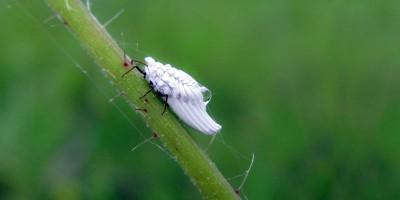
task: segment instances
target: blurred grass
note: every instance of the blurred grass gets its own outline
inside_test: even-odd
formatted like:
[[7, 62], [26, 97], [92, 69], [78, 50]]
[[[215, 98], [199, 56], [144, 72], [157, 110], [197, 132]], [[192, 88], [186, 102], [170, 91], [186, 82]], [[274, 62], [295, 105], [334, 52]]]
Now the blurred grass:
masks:
[[[125, 9], [123, 15], [109, 25], [108, 29], [127, 51], [139, 58], [150, 55], [184, 69], [213, 91], [215, 97], [209, 106], [214, 117], [223, 124], [222, 134], [227, 146], [219, 136], [208, 152], [227, 178], [242, 173], [249, 164], [237, 152], [249, 156], [255, 151], [256, 162], [243, 191], [251, 199], [400, 199], [400, 151], [398, 147], [400, 140], [400, 96], [398, 91], [400, 72], [400, 2], [392, 0], [380, 1], [298, 1], [256, 0], [245, 3], [241, 1], [116, 1], [92, 0], [92, 10], [104, 23], [121, 9]], [[138, 132], [107, 99], [116, 94], [75, 39], [56, 20], [44, 21], [53, 15], [43, 1], [3, 0], [0, 4], [0, 23], [4, 26], [0, 32], [0, 154], [0, 199], [186, 199], [198, 196], [197, 192], [171, 159], [152, 145], [145, 145], [133, 153], [129, 149], [143, 140]], [[144, 134], [151, 134], [140, 118], [130, 111], [122, 100], [115, 102]], [[208, 138], [193, 131], [193, 135], [203, 146], [207, 146]], [[74, 64], [78, 63], [90, 73], [90, 80]], [[231, 182], [239, 186], [240, 179]]]

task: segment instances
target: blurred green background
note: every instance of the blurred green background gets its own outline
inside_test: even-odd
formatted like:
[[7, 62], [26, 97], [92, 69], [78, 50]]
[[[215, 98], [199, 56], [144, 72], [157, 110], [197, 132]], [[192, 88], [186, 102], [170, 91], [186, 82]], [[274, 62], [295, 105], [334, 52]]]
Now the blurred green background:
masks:
[[[102, 23], [123, 9], [123, 14], [106, 27], [129, 54], [139, 59], [149, 55], [184, 69], [213, 91], [213, 99], [209, 106], [210, 113], [223, 125], [223, 130], [212, 145], [208, 147], [209, 137], [192, 130], [193, 137], [210, 155], [227, 178], [242, 174], [247, 168], [253, 151], [257, 159], [242, 192], [250, 199], [400, 199], [400, 0], [304, 1], [289, 0], [215, 1], [164, 1], [92, 0], [92, 10]], [[108, 100], [117, 93], [76, 39], [55, 19], [44, 1], [16, 0], [1, 0], [0, 5], [0, 173], [0, 199], [201, 199], [199, 194], [175, 162], [167, 154], [147, 143], [132, 153], [131, 148], [144, 140], [141, 134], [150, 136], [151, 132], [137, 114], [131, 110], [120, 97], [110, 104]], [[241, 178], [229, 180], [236, 188], [241, 183]]]

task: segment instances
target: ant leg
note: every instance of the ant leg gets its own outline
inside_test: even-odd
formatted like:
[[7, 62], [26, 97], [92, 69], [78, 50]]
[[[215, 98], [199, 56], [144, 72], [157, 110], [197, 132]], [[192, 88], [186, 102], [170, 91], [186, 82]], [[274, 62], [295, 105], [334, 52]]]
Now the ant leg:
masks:
[[161, 114], [162, 116], [165, 112], [167, 107], [168, 99], [168, 95], [166, 95], [166, 99], [164, 104], [164, 108], [162, 114]]

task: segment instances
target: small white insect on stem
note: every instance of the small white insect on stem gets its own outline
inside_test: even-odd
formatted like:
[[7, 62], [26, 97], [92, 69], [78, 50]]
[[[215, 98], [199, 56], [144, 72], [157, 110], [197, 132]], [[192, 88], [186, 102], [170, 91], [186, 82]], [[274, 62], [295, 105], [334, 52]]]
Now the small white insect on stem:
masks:
[[[161, 95], [165, 102], [163, 114], [168, 104], [180, 119], [190, 126], [208, 135], [213, 135], [221, 130], [221, 126], [212, 119], [206, 110], [206, 106], [209, 102], [211, 98], [205, 99], [206, 94], [210, 93], [208, 89], [197, 82], [189, 75], [183, 71], [175, 68], [168, 64], [163, 64], [154, 60], [152, 57], [145, 57], [145, 66], [144, 71], [137, 66], [132, 66], [131, 69], [136, 68], [141, 73], [150, 85], [151, 89], [143, 97], [152, 91], [154, 91]], [[135, 61], [130, 63], [136, 63]]]

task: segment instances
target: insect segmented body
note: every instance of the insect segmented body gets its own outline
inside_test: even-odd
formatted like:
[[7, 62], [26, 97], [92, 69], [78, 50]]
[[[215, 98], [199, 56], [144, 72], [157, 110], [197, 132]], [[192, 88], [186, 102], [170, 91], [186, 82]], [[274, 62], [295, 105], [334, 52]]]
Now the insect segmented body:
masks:
[[206, 111], [206, 106], [210, 99], [205, 100], [205, 94], [210, 92], [207, 88], [201, 85], [189, 75], [183, 71], [175, 68], [168, 64], [163, 64], [154, 60], [152, 57], [145, 57], [145, 63], [146, 65], [143, 72], [145, 78], [149, 83], [152, 89], [163, 96], [166, 102], [178, 116], [182, 120], [190, 126], [206, 134], [212, 135], [220, 131], [221, 126], [212, 119]]

